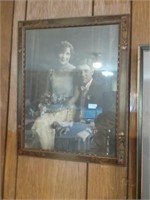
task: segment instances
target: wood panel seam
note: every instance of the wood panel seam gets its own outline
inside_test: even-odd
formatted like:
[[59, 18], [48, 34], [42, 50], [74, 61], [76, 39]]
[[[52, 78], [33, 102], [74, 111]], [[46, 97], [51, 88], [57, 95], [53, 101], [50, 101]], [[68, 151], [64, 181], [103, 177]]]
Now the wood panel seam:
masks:
[[94, 10], [95, 4], [95, 0], [92, 0], [92, 16], [94, 16]]
[[[131, 83], [130, 79], [131, 81], [131, 76], [130, 78], [131, 72], [131, 52], [132, 36], [132, 5], [133, 7], [132, 2], [132, 0], [130, 2], [130, 46], [129, 61], [129, 97], [130, 95]], [[127, 179], [126, 194], [127, 199], [129, 196], [129, 190], [128, 192], [129, 184], [129, 136], [130, 130], [129, 132], [130, 126], [130, 97], [129, 99], [129, 112], [128, 119], [129, 117], [128, 124], [128, 153], [127, 168]]]
[[6, 126], [5, 135], [4, 154], [4, 162], [2, 180], [2, 199], [4, 196], [4, 183], [5, 171], [6, 155], [7, 144], [8, 128], [8, 124], [9, 108], [9, 101], [10, 97], [9, 99], [10, 89], [10, 85], [11, 81], [10, 83], [11, 73], [11, 64], [12, 52], [13, 32], [14, 19], [14, 15], [15, 1], [13, 0], [12, 12], [11, 27], [11, 31], [12, 35], [11, 33], [10, 44], [11, 42], [10, 47], [9, 63], [8, 78], [8, 87], [7, 96], [8, 100], [7, 103], [6, 118]]
[[[15, 186], [15, 193], [14, 196], [16, 200], [16, 198], [17, 194], [16, 196], [17, 192], [17, 182], [18, 178], [17, 180], [18, 174], [18, 161], [19, 157], [18, 152], [18, 142], [16, 143], [17, 145], [16, 149], [17, 148], [16, 154], [17, 152], [16, 159], [16, 170], [15, 174], [16, 172]], [[27, 10], [28, 0], [26, 0], [25, 3], [25, 9], [24, 18], [26, 21], [27, 15]], [[17, 57], [17, 65], [18, 63], [18, 55]], [[18, 65], [17, 67], [17, 75], [18, 73]], [[17, 94], [18, 92], [18, 87], [17, 89]], [[18, 50], [17, 48], [17, 52], [18, 54]], [[18, 75], [17, 78], [18, 80]], [[18, 35], [18, 32], [17, 33]], [[18, 49], [18, 46], [17, 47]]]
[[28, 0], [26, 0], [25, 7], [25, 20], [27, 20], [27, 12], [28, 4]]
[[87, 200], [88, 198], [88, 183], [89, 169], [89, 163], [87, 163], [86, 166], [86, 195], [85, 199]]

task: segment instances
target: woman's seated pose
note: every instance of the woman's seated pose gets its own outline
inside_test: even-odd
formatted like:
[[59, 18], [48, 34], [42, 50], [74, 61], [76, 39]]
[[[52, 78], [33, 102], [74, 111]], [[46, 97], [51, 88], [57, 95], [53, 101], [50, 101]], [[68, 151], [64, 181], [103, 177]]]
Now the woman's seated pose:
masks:
[[62, 41], [57, 47], [58, 51], [57, 57], [58, 59], [55, 64], [55, 66], [50, 69], [48, 77], [48, 86], [47, 86], [45, 95], [44, 95], [46, 100], [44, 104], [40, 102], [39, 106], [41, 115], [39, 118], [38, 117], [32, 127], [32, 133], [38, 135], [42, 150], [43, 149], [54, 149], [54, 145], [55, 133], [54, 129], [52, 127], [53, 122], [55, 121], [62, 122], [66, 121], [68, 122], [73, 120], [74, 116], [74, 107], [73, 105], [76, 100], [77, 99], [73, 96], [74, 92], [74, 78], [75, 66], [69, 63], [71, 56], [73, 52], [73, 45], [66, 41]]

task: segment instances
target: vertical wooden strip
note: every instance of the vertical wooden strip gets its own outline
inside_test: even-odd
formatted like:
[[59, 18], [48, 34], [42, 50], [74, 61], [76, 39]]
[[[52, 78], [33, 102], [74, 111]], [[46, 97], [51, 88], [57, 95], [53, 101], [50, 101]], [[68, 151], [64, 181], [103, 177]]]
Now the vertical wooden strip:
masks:
[[0, 139], [1, 145], [0, 143], [1, 149], [1, 168], [0, 172], [2, 192], [3, 190], [3, 184], [4, 166], [5, 152], [6, 136], [7, 124], [8, 100], [9, 85], [10, 69], [10, 62], [11, 46], [11, 42], [12, 36], [11, 38], [12, 28], [13, 10], [13, 6], [14, 2], [12, 1], [2, 1], [0, 2], [1, 8], [1, 21], [1, 64], [0, 68], [1, 74], [0, 80], [1, 86], [0, 98], [1, 97], [0, 101], [1, 107], [0, 105], [0, 110], [1, 116], [0, 114], [0, 119], [1, 141]]
[[95, 0], [95, 4], [94, 15], [109, 15], [126, 14], [130, 14], [130, 0]]
[[16, 135], [17, 137], [16, 130], [16, 113], [17, 97], [17, 30], [18, 20], [23, 20], [25, 16], [25, 1], [15, 1], [14, 15], [13, 24], [12, 46], [11, 64], [10, 81], [9, 105], [8, 127], [7, 137], [6, 154], [5, 168], [4, 187], [4, 198], [9, 199], [14, 199], [15, 195], [15, 191], [16, 173], [17, 159], [17, 155], [16, 148], [17, 150], [16, 141]]
[[135, 199], [136, 197], [136, 158], [137, 150], [136, 152], [137, 144], [137, 79], [138, 53], [138, 47], [139, 45], [150, 44], [150, 1], [145, 0], [147, 1], [132, 1], [132, 31], [131, 56], [131, 73], [130, 77], [131, 81], [130, 96], [130, 117], [129, 138], [129, 178], [128, 183], [129, 181], [128, 188], [128, 198], [131, 199]]
[[96, 1], [92, 0], [92, 16], [94, 16], [94, 14], [95, 2]]
[[18, 56], [17, 52], [18, 30], [18, 21], [26, 19], [25, 18], [25, 5], [26, 1], [24, 0], [20, 1], [15, 1], [15, 11], [14, 15], [13, 32], [13, 39], [12, 50], [11, 65], [11, 69], [10, 86], [10, 94], [9, 113], [8, 130], [10, 130], [14, 132], [16, 132], [17, 111], [17, 54]]
[[89, 187], [88, 194], [88, 199], [126, 199], [126, 194], [127, 178], [127, 174], [125, 169], [123, 168], [125, 167], [117, 166], [112, 166], [102, 165], [90, 164], [89, 171], [89, 176], [88, 189]]
[[[85, 199], [86, 193], [86, 163], [59, 161], [48, 159], [25, 157], [19, 156], [18, 165], [17, 181], [16, 194], [16, 199], [24, 199], [28, 198], [33, 199], [46, 199], [44, 198], [53, 199]], [[27, 13], [27, 19], [30, 20], [36, 19], [59, 18], [64, 17], [87, 16], [91, 15], [91, 5], [92, 0], [87, 0], [83, 1], [79, 0], [58, 0], [40, 1], [36, 1], [28, 0]]]
[[28, 0], [26, 0], [25, 7], [25, 20], [27, 20], [27, 10], [28, 4]]
[[4, 188], [3, 195], [4, 199], [14, 199], [15, 197], [15, 193], [16, 175], [16, 167], [17, 163], [16, 146], [17, 145], [16, 140], [16, 134], [14, 132], [8, 131], [7, 134], [7, 143], [6, 154], [5, 165], [4, 182]]

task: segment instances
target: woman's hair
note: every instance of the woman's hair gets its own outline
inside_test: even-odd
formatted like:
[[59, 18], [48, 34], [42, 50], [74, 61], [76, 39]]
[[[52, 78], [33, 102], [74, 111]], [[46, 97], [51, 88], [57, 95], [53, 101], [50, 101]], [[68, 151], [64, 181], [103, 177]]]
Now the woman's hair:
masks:
[[72, 44], [70, 42], [66, 41], [62, 41], [56, 45], [56, 51], [59, 53], [66, 49], [67, 48], [69, 48], [72, 55], [73, 51], [74, 53], [74, 48]]

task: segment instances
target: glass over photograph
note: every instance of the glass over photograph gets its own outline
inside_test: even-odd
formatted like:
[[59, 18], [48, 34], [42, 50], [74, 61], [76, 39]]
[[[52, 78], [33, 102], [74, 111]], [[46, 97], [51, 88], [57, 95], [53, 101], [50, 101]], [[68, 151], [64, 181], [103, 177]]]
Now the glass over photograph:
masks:
[[71, 28], [43, 30], [30, 30], [26, 31], [26, 75], [25, 79], [26, 85], [25, 89], [26, 93], [25, 118], [25, 148], [40, 148], [46, 150], [56, 150], [61, 151], [94, 153], [109, 156], [115, 155], [115, 123], [116, 103], [117, 81], [118, 57], [118, 25], [95, 26], [89, 27]]
[[[66, 156], [79, 155], [100, 157], [115, 158], [119, 155], [122, 160], [124, 160], [125, 145], [124, 138], [126, 137], [124, 129], [125, 125], [118, 120], [121, 117], [122, 122], [126, 118], [124, 113], [126, 104], [125, 102], [126, 96], [126, 78], [122, 78], [122, 83], [119, 87], [121, 77], [127, 77], [123, 74], [122, 66], [127, 69], [125, 61], [127, 57], [128, 33], [126, 17], [121, 21], [125, 21], [124, 26], [120, 27], [120, 24], [113, 21], [101, 24], [92, 22], [87, 25], [81, 23], [77, 26], [70, 26], [71, 19], [69, 25], [64, 26], [56, 23], [49, 27], [49, 22], [42, 22], [46, 24], [41, 27], [42, 21], [38, 23], [34, 22], [22, 22], [19, 34], [19, 49], [19, 78], [21, 85], [19, 89], [18, 120], [18, 124], [21, 129], [19, 141], [20, 147], [24, 151], [33, 152], [52, 153]], [[121, 27], [125, 34], [122, 40]], [[119, 148], [121, 149], [119, 154], [117, 153]]]

